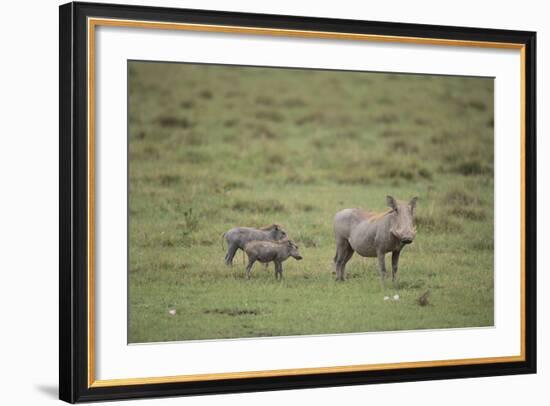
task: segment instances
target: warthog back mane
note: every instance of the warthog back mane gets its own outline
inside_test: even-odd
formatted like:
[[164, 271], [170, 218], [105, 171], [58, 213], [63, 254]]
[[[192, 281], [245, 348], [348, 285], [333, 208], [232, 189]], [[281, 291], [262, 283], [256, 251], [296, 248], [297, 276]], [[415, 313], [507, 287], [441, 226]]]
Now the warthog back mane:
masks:
[[265, 231], [269, 231], [274, 229], [278, 227], [281, 228], [280, 225], [276, 224], [272, 224], [267, 226], [261, 227], [258, 229]]

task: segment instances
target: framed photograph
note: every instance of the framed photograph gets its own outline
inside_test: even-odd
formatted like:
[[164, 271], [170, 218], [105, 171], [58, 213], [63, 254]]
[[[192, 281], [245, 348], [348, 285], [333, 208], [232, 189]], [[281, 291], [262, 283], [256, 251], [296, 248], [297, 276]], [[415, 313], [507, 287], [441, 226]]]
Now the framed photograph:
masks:
[[68, 402], [302, 388], [530, 373], [536, 372], [536, 275], [535, 32], [84, 3], [68, 3], [60, 7], [60, 398]]

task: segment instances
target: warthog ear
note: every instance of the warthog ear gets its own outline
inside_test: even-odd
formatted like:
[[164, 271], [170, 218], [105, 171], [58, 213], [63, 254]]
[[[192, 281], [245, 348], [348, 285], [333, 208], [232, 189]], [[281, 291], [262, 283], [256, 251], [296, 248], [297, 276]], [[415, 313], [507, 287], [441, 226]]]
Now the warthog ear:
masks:
[[386, 200], [387, 206], [395, 210], [397, 209], [397, 203], [393, 196], [388, 195], [387, 197], [386, 195]]
[[418, 196], [417, 198], [416, 196], [412, 198], [409, 203], [410, 206], [412, 211], [414, 212], [418, 198]]

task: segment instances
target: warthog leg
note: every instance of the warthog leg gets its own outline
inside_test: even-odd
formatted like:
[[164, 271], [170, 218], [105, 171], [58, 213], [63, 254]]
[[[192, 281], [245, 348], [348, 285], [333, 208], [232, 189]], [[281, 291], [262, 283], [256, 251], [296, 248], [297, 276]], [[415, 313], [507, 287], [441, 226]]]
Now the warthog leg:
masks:
[[344, 239], [340, 239], [337, 243], [337, 248], [335, 258], [334, 258], [336, 270], [336, 281], [344, 281], [345, 266], [352, 256], [354, 252], [348, 241]]
[[379, 265], [379, 273], [380, 275], [383, 288], [385, 288], [386, 276], [387, 276], [385, 260], [385, 253], [379, 251], [377, 254], [378, 261]]
[[397, 251], [393, 251], [392, 254], [392, 281], [395, 289], [396, 287], [397, 289], [397, 279], [398, 265], [400, 253], [401, 251], [399, 250]]
[[275, 262], [275, 276], [277, 280], [281, 280], [282, 278], [282, 273], [283, 271], [281, 262]]
[[246, 268], [246, 278], [249, 279], [250, 277], [251, 272], [253, 264], [255, 263], [256, 259], [250, 258], [248, 264]]
[[228, 249], [228, 251], [225, 257], [225, 261], [226, 265], [231, 266], [232, 266], [233, 259], [238, 248], [238, 246], [237, 245], [233, 243], [234, 244], [229, 244]]

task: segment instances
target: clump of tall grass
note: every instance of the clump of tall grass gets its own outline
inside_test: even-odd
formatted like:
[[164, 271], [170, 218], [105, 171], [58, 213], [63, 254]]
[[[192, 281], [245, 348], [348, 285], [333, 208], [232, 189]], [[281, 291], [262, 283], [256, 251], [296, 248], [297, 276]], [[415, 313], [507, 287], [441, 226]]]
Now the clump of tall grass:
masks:
[[436, 215], [432, 214], [416, 214], [415, 220], [417, 227], [419, 231], [423, 231], [437, 233], [459, 233], [463, 231], [463, 227], [458, 223], [451, 220], [448, 216], [439, 214]]
[[297, 98], [290, 98], [282, 101], [281, 104], [289, 108], [294, 108], [307, 106], [303, 99]]
[[392, 113], [389, 113], [385, 112], [387, 113], [382, 113], [377, 115], [373, 117], [373, 121], [377, 123], [388, 124], [393, 124], [399, 122], [399, 118], [396, 114]]
[[262, 110], [257, 112], [256, 111], [255, 117], [260, 120], [265, 120], [277, 123], [284, 121], [284, 116], [280, 113], [275, 111], [269, 110]]
[[165, 115], [167, 116], [161, 116], [157, 118], [157, 122], [161, 127], [170, 128], [178, 127], [181, 128], [191, 128], [194, 124], [188, 118], [184, 117], [179, 117], [171, 116]]
[[203, 144], [205, 140], [205, 137], [201, 134], [195, 131], [182, 131], [182, 132], [176, 135], [176, 138], [181, 144], [187, 146], [185, 147], [192, 146], [198, 146]]
[[212, 99], [213, 95], [213, 94], [210, 90], [206, 89], [204, 89], [200, 91], [198, 95], [201, 98], [207, 100]]
[[460, 174], [466, 176], [483, 175], [490, 174], [493, 172], [492, 166], [484, 162], [479, 159], [464, 159], [452, 166], [450, 169], [452, 172]]
[[481, 112], [487, 110], [487, 106], [483, 101], [477, 100], [471, 100], [466, 103], [467, 107], [468, 107]]
[[463, 189], [456, 187], [454, 187], [445, 194], [443, 201], [444, 204], [454, 206], [458, 205], [465, 206], [479, 203], [479, 199], [470, 193]]
[[231, 209], [242, 212], [259, 213], [278, 213], [287, 212], [286, 208], [283, 204], [278, 201], [274, 199], [269, 199], [265, 200], [238, 200], [231, 205]]
[[295, 172], [293, 171], [287, 175], [285, 179], [285, 183], [291, 184], [304, 185], [310, 185], [316, 183], [317, 179], [317, 177], [313, 175], [308, 175], [301, 173]]
[[333, 179], [336, 183], [346, 185], [367, 185], [372, 183], [372, 178], [368, 174], [357, 172], [348, 172], [346, 173], [339, 173], [333, 175]]
[[252, 135], [254, 138], [269, 139], [276, 139], [277, 137], [277, 133], [269, 127], [265, 125], [259, 124], [261, 125], [253, 125], [252, 128]]
[[212, 160], [209, 154], [195, 149], [187, 149], [180, 155], [179, 162], [183, 163], [200, 164], [209, 162]]
[[273, 106], [275, 103], [274, 99], [270, 97], [264, 95], [260, 95], [255, 99], [256, 104], [266, 106]]
[[473, 249], [481, 251], [487, 250], [488, 251], [493, 251], [494, 249], [494, 239], [492, 238], [480, 238], [472, 241], [470, 245]]
[[184, 109], [192, 109], [195, 105], [195, 103], [191, 100], [182, 100], [180, 103], [180, 107]]
[[442, 200], [443, 205], [448, 208], [448, 213], [453, 216], [463, 219], [475, 221], [482, 221], [487, 219], [487, 212], [481, 207], [483, 203], [479, 198], [466, 190], [455, 186], [448, 191], [444, 196]]
[[416, 145], [401, 139], [389, 143], [388, 148], [387, 146], [388, 151], [394, 153], [415, 154], [419, 152], [419, 148]]
[[181, 180], [181, 176], [177, 174], [162, 174], [157, 177], [157, 178], [161, 186], [170, 187], [179, 184]]
[[299, 210], [303, 212], [311, 212], [315, 210], [316, 208], [314, 205], [306, 203], [301, 203], [301, 202], [296, 204], [296, 208]]
[[130, 151], [131, 159], [150, 160], [156, 160], [160, 158], [160, 153], [159, 149], [155, 146], [148, 145], [142, 148], [135, 147]]
[[453, 215], [465, 219], [476, 221], [481, 221], [486, 220], [487, 216], [486, 212], [482, 209], [477, 209], [469, 208], [462, 206], [458, 206], [450, 209], [449, 212]]
[[315, 124], [315, 123], [319, 124], [323, 122], [324, 118], [324, 114], [321, 112], [316, 112], [314, 113], [310, 113], [303, 116], [295, 120], [295, 125], [296, 123], [299, 127], [300, 126], [308, 124]]
[[422, 179], [427, 180], [432, 180], [433, 176], [430, 170], [425, 167], [420, 166], [414, 161], [410, 163], [393, 161], [388, 161], [387, 165], [379, 169], [379, 177], [389, 179], [411, 181]]

